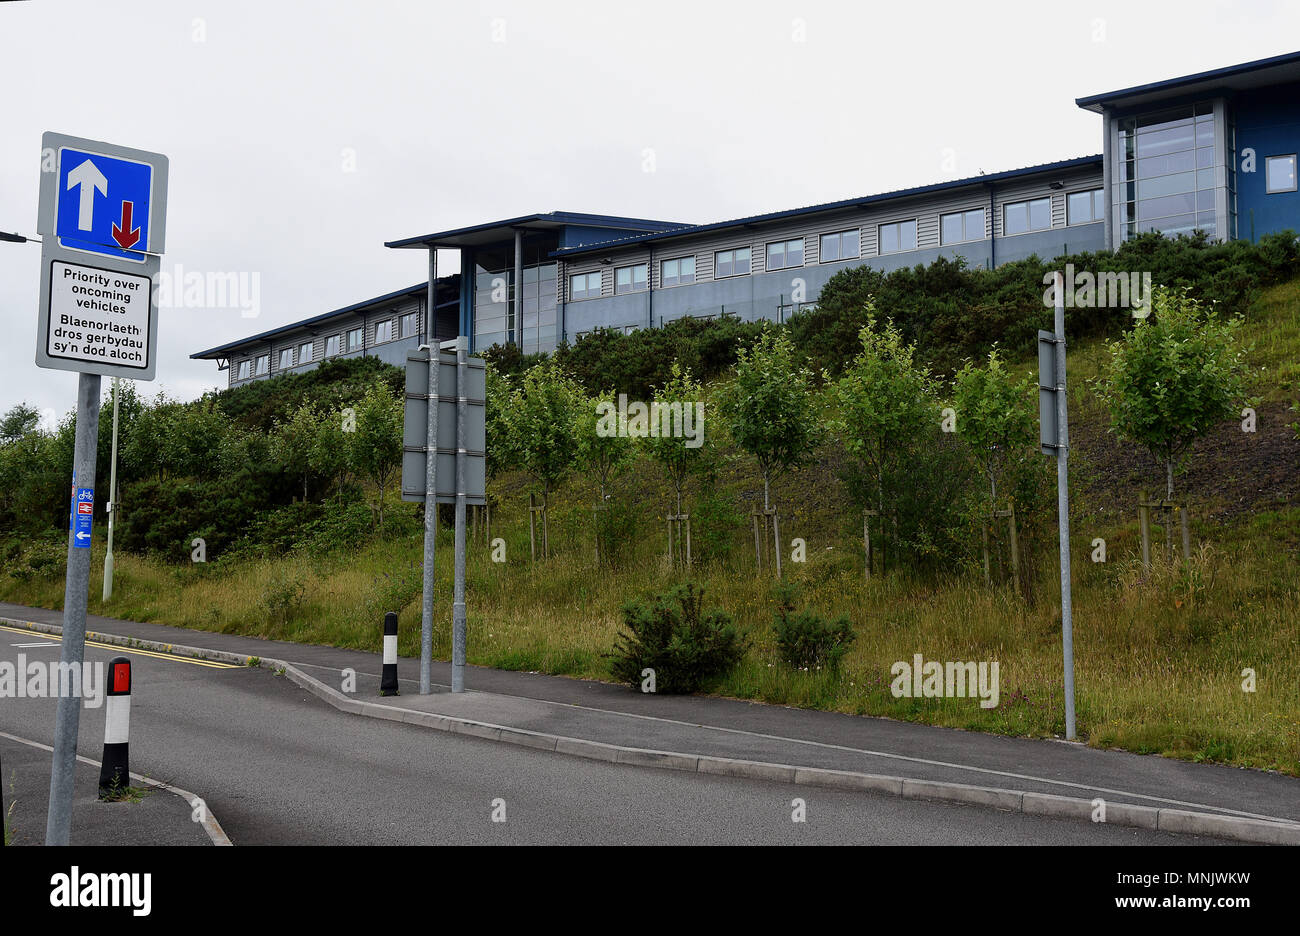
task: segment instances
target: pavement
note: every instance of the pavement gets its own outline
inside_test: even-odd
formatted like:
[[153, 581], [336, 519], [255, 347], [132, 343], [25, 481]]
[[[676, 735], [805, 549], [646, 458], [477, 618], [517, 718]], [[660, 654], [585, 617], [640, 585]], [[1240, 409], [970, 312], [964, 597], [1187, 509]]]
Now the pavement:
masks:
[[[98, 798], [99, 764], [77, 760], [70, 844], [93, 846], [149, 845], [208, 845], [213, 843], [201, 824], [192, 821], [190, 803], [165, 789], [138, 781], [134, 784], [140, 791], [139, 797], [117, 802], [101, 802]], [[10, 735], [0, 732], [0, 775], [3, 779], [4, 809], [9, 813], [10, 845], [43, 845], [45, 838], [49, 793], [49, 778], [52, 754], [47, 746], [21, 741]]]
[[[384, 725], [419, 731], [422, 725], [601, 760], [732, 775], [814, 785], [900, 794], [905, 798], [981, 803], [1020, 812], [1079, 817], [1079, 807], [1102, 798], [1113, 815], [1129, 810], [1134, 825], [1188, 832], [1199, 832], [1256, 841], [1294, 841], [1300, 819], [1300, 780], [1272, 773], [1191, 763], [1158, 757], [1099, 750], [1060, 741], [1007, 738], [882, 719], [803, 710], [721, 698], [658, 696], [598, 682], [469, 667], [464, 694], [448, 693], [449, 664], [434, 663], [435, 693], [418, 695], [417, 660], [399, 659], [400, 696], [378, 697], [379, 654], [258, 639], [91, 616], [88, 629], [130, 640], [205, 649], [213, 653], [281, 661], [297, 684], [342, 711], [378, 716]], [[61, 624], [61, 613], [0, 603], [0, 618], [48, 626]], [[342, 693], [346, 670], [356, 671], [356, 693]], [[731, 768], [745, 763], [784, 769]], [[660, 769], [661, 784], [677, 783]], [[889, 782], [865, 783], [863, 776]], [[229, 831], [231, 821], [217, 809]]]

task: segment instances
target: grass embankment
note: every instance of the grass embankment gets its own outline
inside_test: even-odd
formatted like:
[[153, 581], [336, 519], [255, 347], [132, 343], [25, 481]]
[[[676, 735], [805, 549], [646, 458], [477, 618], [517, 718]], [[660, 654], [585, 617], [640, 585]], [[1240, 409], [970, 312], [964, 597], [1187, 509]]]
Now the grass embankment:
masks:
[[[1300, 511], [1294, 504], [1300, 464], [1288, 407], [1300, 384], [1300, 280], [1266, 292], [1247, 328], [1261, 403], [1258, 433], [1248, 436], [1233, 422], [1198, 445], [1178, 486], [1192, 497], [1194, 558], [1188, 565], [1162, 559], [1158, 529], [1152, 573], [1142, 574], [1136, 518], [1137, 490], [1160, 490], [1161, 474], [1141, 452], [1106, 435], [1104, 415], [1085, 385], [1106, 357], [1101, 344], [1071, 348], [1074, 487], [1073, 534], [1077, 706], [1079, 733], [1092, 745], [1300, 773]], [[742, 511], [730, 562], [695, 570], [710, 602], [728, 609], [752, 644], [748, 656], [714, 691], [724, 695], [1017, 735], [1063, 733], [1060, 625], [1053, 537], [1040, 538], [1030, 603], [1004, 585], [989, 590], [972, 568], [955, 568], [935, 578], [896, 572], [863, 582], [859, 522], [825, 460], [784, 478], [774, 489], [785, 539], [806, 538], [808, 562], [786, 565], [789, 579], [802, 585], [802, 604], [852, 620], [858, 638], [837, 672], [791, 672], [778, 661], [773, 640], [771, 579], [755, 574], [747, 514], [758, 486], [748, 463], [732, 460], [718, 483]], [[493, 535], [506, 539], [507, 563], [495, 564], [481, 539], [469, 556], [469, 661], [502, 668], [604, 679], [624, 599], [669, 587], [683, 577], [663, 560], [663, 533], [653, 506], [669, 504], [667, 485], [644, 460], [617, 484], [617, 496], [636, 496], [643, 513], [633, 552], [618, 571], [596, 569], [591, 544], [592, 485], [578, 477], [553, 498], [550, 561], [529, 563], [526, 485], [517, 475], [496, 482]], [[96, 543], [90, 612], [231, 633], [378, 650], [382, 611], [401, 608], [400, 652], [418, 654], [420, 537], [409, 535], [327, 555], [174, 567], [119, 554], [114, 600], [99, 602], [103, 544]], [[1000, 706], [986, 711], [970, 699], [894, 699], [889, 690], [891, 664], [918, 653], [928, 660], [999, 661]], [[62, 578], [0, 579], [0, 598], [56, 608], [62, 600]], [[449, 657], [451, 536], [445, 528], [439, 538], [437, 656]], [[1097, 537], [1106, 539], [1108, 562], [1089, 561]], [[1256, 692], [1243, 692], [1244, 669], [1256, 672]]]

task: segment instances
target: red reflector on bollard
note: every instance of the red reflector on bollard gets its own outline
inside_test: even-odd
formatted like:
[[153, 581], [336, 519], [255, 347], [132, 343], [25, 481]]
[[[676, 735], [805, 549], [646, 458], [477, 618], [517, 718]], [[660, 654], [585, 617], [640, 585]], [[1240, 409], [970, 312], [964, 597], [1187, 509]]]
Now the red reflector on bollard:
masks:
[[130, 663], [117, 663], [113, 665], [113, 693], [130, 693]]

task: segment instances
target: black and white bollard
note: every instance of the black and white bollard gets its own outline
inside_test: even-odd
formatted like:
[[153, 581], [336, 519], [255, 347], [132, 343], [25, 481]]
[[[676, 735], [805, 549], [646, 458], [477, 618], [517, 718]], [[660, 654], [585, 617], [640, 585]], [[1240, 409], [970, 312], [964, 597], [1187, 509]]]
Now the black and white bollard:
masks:
[[380, 696], [391, 696], [399, 694], [397, 666], [398, 616], [396, 612], [387, 612], [384, 621], [383, 654], [382, 674], [380, 688]]
[[103, 799], [110, 795], [118, 794], [130, 785], [129, 760], [129, 735], [131, 676], [131, 662], [123, 656], [110, 660], [105, 702], [105, 738], [99, 782], [99, 798]]

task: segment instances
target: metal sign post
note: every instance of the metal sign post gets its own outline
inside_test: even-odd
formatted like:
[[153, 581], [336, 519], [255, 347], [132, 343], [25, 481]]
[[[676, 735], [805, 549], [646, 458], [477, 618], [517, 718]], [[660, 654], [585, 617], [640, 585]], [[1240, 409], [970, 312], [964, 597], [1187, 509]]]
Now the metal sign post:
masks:
[[1062, 605], [1062, 627], [1065, 699], [1066, 739], [1076, 740], [1072, 618], [1072, 610], [1068, 482], [1068, 429], [1066, 383], [1066, 358], [1063, 275], [1057, 271], [1054, 275], [1055, 333], [1039, 331], [1039, 375], [1040, 447], [1042, 452], [1056, 457], [1058, 478], [1058, 515]]
[[[48, 132], [42, 138], [40, 192], [37, 228], [43, 239], [36, 356], [37, 366], [78, 372], [72, 495], [60, 660], [64, 668], [82, 669], [92, 540], [101, 376], [152, 380], [156, 368], [157, 308], [152, 286], [164, 247], [168, 162], [164, 155]], [[75, 695], [60, 695], [57, 704], [46, 845], [65, 845], [69, 842], [81, 700]]]
[[426, 503], [424, 574], [425, 582], [421, 644], [421, 693], [431, 692], [434, 552], [433, 541], [438, 503], [456, 505], [452, 651], [452, 692], [463, 692], [467, 625], [465, 594], [466, 554], [466, 507], [486, 505], [485, 488], [485, 364], [481, 358], [468, 358], [468, 340], [463, 336], [440, 344], [436, 353], [425, 347], [407, 354], [402, 481], [402, 499]]

